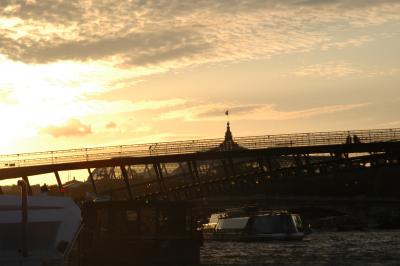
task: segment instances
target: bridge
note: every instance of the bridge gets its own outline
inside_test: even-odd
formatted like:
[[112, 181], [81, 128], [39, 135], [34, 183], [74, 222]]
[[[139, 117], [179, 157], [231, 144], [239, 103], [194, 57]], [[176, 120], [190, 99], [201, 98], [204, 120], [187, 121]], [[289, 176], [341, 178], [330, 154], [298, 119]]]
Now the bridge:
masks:
[[76, 149], [5, 155], [0, 155], [0, 180], [15, 178], [23, 178], [29, 183], [30, 178], [35, 175], [53, 173], [61, 190], [63, 186], [59, 176], [60, 171], [87, 169], [90, 183], [95, 194], [108, 196], [114, 199], [146, 199], [157, 198], [174, 200], [183, 199], [200, 199], [222, 194], [239, 195], [246, 193], [272, 196], [277, 195], [339, 196], [362, 195], [370, 197], [398, 197], [400, 162], [400, 128], [306, 133], [256, 136], [233, 138], [228, 122], [224, 138], [182, 141]]

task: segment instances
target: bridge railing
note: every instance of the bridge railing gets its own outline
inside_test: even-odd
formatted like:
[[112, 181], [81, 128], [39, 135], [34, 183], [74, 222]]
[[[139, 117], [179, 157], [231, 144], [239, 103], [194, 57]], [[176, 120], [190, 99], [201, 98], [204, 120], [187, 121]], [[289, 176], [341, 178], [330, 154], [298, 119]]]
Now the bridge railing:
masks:
[[[120, 157], [135, 156], [133, 157], [168, 155], [169, 154], [181, 154], [208, 151], [212, 149], [219, 149], [220, 145], [225, 141], [221, 138], [209, 139], [182, 141], [141, 144], [125, 145], [101, 147], [50, 151], [4, 155], [0, 155], [0, 168], [66, 163], [75, 162], [100, 160]], [[347, 131], [321, 132], [310, 133], [253, 136], [236, 138], [233, 140], [243, 148], [252, 149], [283, 147], [293, 147], [323, 145], [345, 144], [348, 136], [352, 137], [357, 136], [359, 140], [363, 143], [395, 141], [400, 141], [400, 128], [392, 129], [359, 130]]]
[[259, 148], [282, 147], [314, 146], [315, 145], [327, 145], [344, 144], [349, 135], [354, 143], [354, 135], [363, 143], [398, 141], [400, 138], [400, 129], [378, 129], [376, 130], [363, 130], [345, 131], [323, 132], [310, 133], [290, 134], [272, 135], [248, 137], [234, 139], [242, 146], [251, 149]]

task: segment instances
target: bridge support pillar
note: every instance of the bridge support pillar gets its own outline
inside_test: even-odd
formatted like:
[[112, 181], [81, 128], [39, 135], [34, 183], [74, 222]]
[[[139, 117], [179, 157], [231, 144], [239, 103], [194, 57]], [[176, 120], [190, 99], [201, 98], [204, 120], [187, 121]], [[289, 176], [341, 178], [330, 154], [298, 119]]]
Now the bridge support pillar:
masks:
[[91, 182], [94, 194], [97, 196], [97, 190], [93, 177], [93, 175], [90, 168], [88, 168], [89, 178]]
[[125, 168], [125, 165], [120, 165], [121, 172], [124, 179], [124, 180], [128, 194], [130, 200], [133, 200], [133, 196], [129, 182], [128, 176], [127, 172]]
[[32, 190], [31, 186], [29, 182], [29, 178], [27, 176], [23, 176], [22, 178], [25, 182], [27, 186], [28, 191], [28, 195], [31, 196], [32, 196]]
[[167, 197], [168, 199], [168, 193], [167, 189], [165, 185], [164, 178], [162, 171], [162, 169], [160, 165], [160, 163], [154, 163], [153, 165], [156, 175], [157, 180], [159, 184], [160, 190], [160, 191], [166, 199]]
[[128, 169], [130, 174], [133, 180], [135, 176], [136, 179], [137, 174], [135, 170], [133, 169], [132, 168], [130, 164], [128, 167]]
[[63, 185], [60, 178], [58, 171], [54, 171], [54, 172], [57, 182], [59, 189], [60, 192], [63, 193], [64, 193], [64, 190]]
[[191, 175], [193, 182], [193, 188], [197, 189], [197, 190], [202, 198], [203, 196], [203, 194], [202, 183], [200, 179], [197, 165], [196, 161], [188, 161], [187, 163], [190, 175]]

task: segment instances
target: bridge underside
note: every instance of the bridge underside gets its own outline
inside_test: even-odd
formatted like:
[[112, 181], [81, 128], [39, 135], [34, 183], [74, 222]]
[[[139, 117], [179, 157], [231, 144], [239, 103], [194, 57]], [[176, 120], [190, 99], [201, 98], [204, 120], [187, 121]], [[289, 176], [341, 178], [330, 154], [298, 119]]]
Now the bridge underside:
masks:
[[272, 153], [266, 150], [246, 152], [241, 156], [236, 156], [232, 153], [225, 152], [220, 156], [207, 156], [197, 159], [193, 156], [187, 161], [184, 156], [179, 160], [166, 162], [154, 160], [150, 163], [127, 164], [111, 167], [96, 168], [91, 174], [95, 184], [97, 193], [109, 196], [113, 199], [153, 199], [186, 200], [205, 199], [223, 195], [227, 197], [240, 197], [246, 195], [264, 195], [268, 197], [277, 196], [314, 196], [337, 197], [399, 197], [400, 174], [400, 159], [399, 145], [397, 143], [373, 152], [368, 152], [357, 149], [352, 151], [346, 150], [330, 149], [332, 152], [315, 149], [304, 150], [300, 153], [292, 148], [293, 153], [288, 152]]
[[115, 146], [86, 149], [78, 149], [0, 156], [0, 180], [14, 178], [23, 178], [28, 184], [31, 176], [50, 173], [54, 173], [61, 192], [65, 191], [58, 172], [81, 169], [88, 169], [89, 176], [80, 197], [90, 190], [97, 196], [107, 196], [111, 199], [148, 199], [189, 200], [195, 203], [201, 210], [230, 207], [252, 203], [269, 208], [299, 209], [303, 208], [322, 208], [335, 209], [345, 213], [365, 209], [388, 207], [400, 212], [400, 129], [313, 133], [248, 137], [233, 139], [228, 126], [225, 139], [199, 140], [163, 143]]

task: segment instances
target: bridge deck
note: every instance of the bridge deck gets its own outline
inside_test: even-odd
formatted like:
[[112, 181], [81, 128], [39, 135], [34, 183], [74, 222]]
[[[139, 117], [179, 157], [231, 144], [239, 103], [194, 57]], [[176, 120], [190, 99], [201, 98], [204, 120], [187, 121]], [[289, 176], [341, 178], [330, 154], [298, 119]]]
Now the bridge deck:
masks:
[[[109, 160], [113, 158], [134, 157], [152, 157], [156, 156], [190, 154], [208, 151], [218, 148], [225, 139], [218, 138], [214, 139], [195, 140], [141, 144], [112, 146], [91, 148], [73, 149], [41, 152], [0, 155], [0, 169], [47, 165], [57, 165], [71, 163], [99, 161]], [[362, 143], [374, 143], [400, 141], [400, 128], [395, 128], [391, 129], [359, 130], [308, 133], [254, 136], [234, 138], [234, 141], [244, 148], [250, 150], [271, 149], [320, 146], [333, 145], [340, 145], [345, 143], [348, 135], [352, 136], [356, 135]]]
[[[53, 172], [61, 190], [63, 185], [59, 177], [58, 171], [88, 169], [90, 179], [94, 192], [118, 198], [169, 198], [184, 199], [202, 197], [208, 193], [218, 193], [227, 189], [252, 189], [256, 191], [285, 191], [297, 186], [299, 193], [314, 193], [316, 189], [306, 190], [315, 187], [318, 191], [335, 192], [351, 191], [346, 187], [348, 183], [356, 184], [355, 193], [366, 193], [370, 195], [378, 193], [392, 195], [392, 188], [398, 187], [398, 179], [391, 176], [383, 179], [386, 189], [377, 189], [378, 179], [373, 175], [381, 168], [397, 171], [400, 161], [400, 129], [387, 129], [383, 130], [353, 131], [263, 136], [233, 139], [241, 146], [233, 145], [228, 146], [226, 140], [218, 139], [106, 147], [8, 155], [1, 155], [0, 180], [21, 177], [29, 183], [28, 177]], [[357, 135], [360, 140], [355, 143], [348, 143], [348, 135]]]

